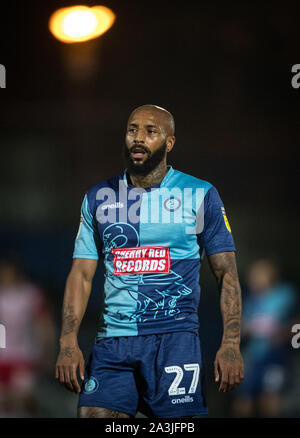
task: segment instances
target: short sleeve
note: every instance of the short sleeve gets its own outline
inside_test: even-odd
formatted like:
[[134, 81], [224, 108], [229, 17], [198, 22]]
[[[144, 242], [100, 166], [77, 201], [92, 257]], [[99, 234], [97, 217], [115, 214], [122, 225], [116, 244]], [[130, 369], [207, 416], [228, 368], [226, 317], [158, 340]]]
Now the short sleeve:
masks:
[[200, 248], [205, 250], [206, 255], [210, 255], [227, 251], [234, 251], [236, 250], [230, 226], [228, 221], [223, 203], [216, 188], [213, 185], [208, 191], [204, 199], [204, 222], [203, 231], [198, 235]]
[[87, 195], [85, 195], [81, 208], [81, 212], [80, 223], [74, 246], [73, 258], [99, 259], [99, 255], [100, 243], [99, 235], [93, 216], [90, 211]]

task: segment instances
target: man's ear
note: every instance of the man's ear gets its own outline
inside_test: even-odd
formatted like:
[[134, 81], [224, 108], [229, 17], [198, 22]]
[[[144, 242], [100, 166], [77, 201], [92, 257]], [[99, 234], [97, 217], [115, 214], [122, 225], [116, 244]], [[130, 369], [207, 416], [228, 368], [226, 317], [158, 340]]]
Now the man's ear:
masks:
[[167, 139], [166, 143], [167, 147], [167, 152], [170, 152], [174, 146], [175, 142], [175, 136], [168, 136]]

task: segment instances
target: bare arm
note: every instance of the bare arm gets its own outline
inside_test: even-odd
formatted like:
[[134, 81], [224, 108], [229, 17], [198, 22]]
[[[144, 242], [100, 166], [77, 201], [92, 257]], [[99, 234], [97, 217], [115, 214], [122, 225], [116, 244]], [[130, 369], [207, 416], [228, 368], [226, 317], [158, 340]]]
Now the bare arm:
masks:
[[216, 381], [218, 381], [221, 373], [221, 382], [219, 390], [225, 392], [233, 389], [240, 384], [244, 377], [244, 371], [243, 360], [239, 349], [240, 341], [241, 317], [242, 304], [241, 299], [241, 290], [238, 277], [235, 255], [235, 252], [224, 252], [208, 256], [210, 266], [217, 280], [220, 293], [220, 304], [223, 321], [223, 334], [221, 346], [217, 353], [215, 363], [215, 373]]
[[81, 380], [84, 378], [84, 361], [82, 353], [78, 345], [77, 337], [80, 325], [85, 312], [91, 291], [92, 282], [97, 266], [97, 260], [83, 259], [74, 259], [71, 270], [66, 282], [63, 304], [62, 315], [62, 326], [60, 338], [60, 350], [56, 365], [56, 377], [60, 383], [70, 390], [76, 392], [80, 392], [80, 387], [77, 380], [77, 368], [79, 368]]

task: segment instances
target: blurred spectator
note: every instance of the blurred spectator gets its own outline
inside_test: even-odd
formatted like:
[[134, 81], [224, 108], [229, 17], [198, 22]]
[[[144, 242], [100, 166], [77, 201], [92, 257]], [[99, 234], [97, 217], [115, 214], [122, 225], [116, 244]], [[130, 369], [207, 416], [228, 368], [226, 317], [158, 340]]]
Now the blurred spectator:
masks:
[[34, 395], [36, 382], [42, 374], [53, 372], [53, 360], [55, 344], [55, 331], [51, 313], [43, 291], [26, 279], [19, 264], [15, 261], [3, 257], [0, 261], [0, 323], [6, 327], [6, 348], [0, 348], [0, 417], [30, 417], [38, 415], [38, 408]]
[[292, 350], [290, 346], [292, 321], [295, 316], [297, 300], [295, 289], [289, 284], [284, 282], [280, 279], [279, 266], [270, 259], [262, 259], [254, 262], [249, 268], [247, 282], [248, 289], [243, 299], [242, 339], [242, 350], [245, 363], [245, 379], [241, 386], [234, 393], [233, 410], [235, 417], [278, 417], [282, 415], [282, 399], [283, 393], [289, 383], [288, 375], [292, 357]]

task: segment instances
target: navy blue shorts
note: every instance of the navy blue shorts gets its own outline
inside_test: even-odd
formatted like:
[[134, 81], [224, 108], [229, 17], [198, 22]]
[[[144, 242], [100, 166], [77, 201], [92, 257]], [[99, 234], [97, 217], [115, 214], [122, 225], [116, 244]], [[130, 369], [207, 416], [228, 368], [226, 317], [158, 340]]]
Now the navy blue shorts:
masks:
[[123, 337], [113, 337], [100, 339], [93, 347], [85, 372], [85, 377], [79, 397], [78, 407], [86, 406], [106, 408], [135, 416], [138, 411], [149, 417], [166, 418], [175, 418], [187, 416], [207, 415], [207, 408], [203, 392], [203, 382], [204, 378], [201, 358], [200, 341], [197, 333], [187, 332], [172, 333]]

